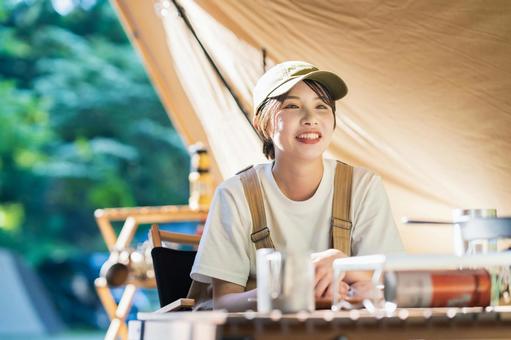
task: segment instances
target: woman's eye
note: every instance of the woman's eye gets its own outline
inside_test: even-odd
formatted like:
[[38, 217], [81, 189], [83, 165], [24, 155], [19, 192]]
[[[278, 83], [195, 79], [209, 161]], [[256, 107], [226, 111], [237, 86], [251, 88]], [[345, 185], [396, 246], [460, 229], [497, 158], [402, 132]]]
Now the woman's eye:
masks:
[[323, 104], [320, 104], [319, 106], [318, 104], [316, 108], [321, 109], [327, 109], [327, 106]]
[[291, 109], [298, 108], [298, 106], [294, 104], [287, 104], [283, 107], [286, 109]]

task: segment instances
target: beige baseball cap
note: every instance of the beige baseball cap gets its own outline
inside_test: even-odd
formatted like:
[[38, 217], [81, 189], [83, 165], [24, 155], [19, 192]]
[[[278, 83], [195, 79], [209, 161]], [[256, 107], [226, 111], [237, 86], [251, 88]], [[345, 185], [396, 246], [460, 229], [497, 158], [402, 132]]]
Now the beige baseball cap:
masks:
[[287, 61], [276, 65], [269, 69], [256, 83], [253, 93], [253, 103], [254, 113], [256, 114], [261, 105], [268, 98], [279, 96], [287, 92], [299, 82], [305, 79], [315, 80], [327, 88], [332, 95], [334, 100], [340, 99], [346, 95], [348, 91], [346, 84], [340, 77], [333, 73], [328, 71], [322, 71], [312, 64], [302, 61]]

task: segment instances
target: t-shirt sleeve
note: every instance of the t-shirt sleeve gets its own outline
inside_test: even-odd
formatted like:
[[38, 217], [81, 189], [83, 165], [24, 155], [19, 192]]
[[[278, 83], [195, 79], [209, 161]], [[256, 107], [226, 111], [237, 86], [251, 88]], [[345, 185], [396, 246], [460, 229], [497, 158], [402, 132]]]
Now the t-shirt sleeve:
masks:
[[250, 273], [250, 262], [247, 250], [247, 241], [246, 230], [251, 227], [246, 225], [246, 220], [240, 216], [240, 206], [245, 202], [244, 197], [234, 197], [236, 191], [230, 190], [220, 185], [216, 191], [210, 207], [204, 230], [190, 276], [197, 281], [207, 283], [211, 283], [211, 278], [215, 278], [245, 286]]
[[357, 255], [380, 254], [401, 253], [405, 251], [392, 215], [388, 198], [380, 176], [372, 175], [369, 181], [367, 189], [358, 209], [355, 213], [354, 218], [352, 241], [352, 254]]

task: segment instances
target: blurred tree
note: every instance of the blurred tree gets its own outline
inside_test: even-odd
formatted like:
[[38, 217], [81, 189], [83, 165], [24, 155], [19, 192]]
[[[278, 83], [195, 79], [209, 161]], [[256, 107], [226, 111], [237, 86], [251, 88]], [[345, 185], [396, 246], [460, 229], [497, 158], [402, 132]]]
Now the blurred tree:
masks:
[[105, 249], [93, 217], [93, 209], [107, 207], [144, 205], [183, 204], [187, 201], [189, 161], [187, 151], [173, 128], [140, 63], [107, 0], [66, 1], [68, 8], [61, 7], [62, 1], [0, 0], [0, 245], [16, 249], [34, 264], [50, 257], [65, 257], [85, 251]]

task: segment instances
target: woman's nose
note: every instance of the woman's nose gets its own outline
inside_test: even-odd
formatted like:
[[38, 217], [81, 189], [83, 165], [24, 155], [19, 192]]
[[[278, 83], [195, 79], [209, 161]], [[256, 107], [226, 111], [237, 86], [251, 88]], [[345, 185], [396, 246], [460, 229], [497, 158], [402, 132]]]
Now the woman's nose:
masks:
[[309, 126], [318, 125], [318, 122], [316, 116], [309, 110], [305, 109], [304, 111], [304, 115], [302, 119], [302, 124]]

